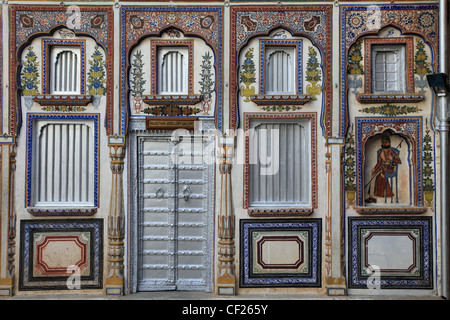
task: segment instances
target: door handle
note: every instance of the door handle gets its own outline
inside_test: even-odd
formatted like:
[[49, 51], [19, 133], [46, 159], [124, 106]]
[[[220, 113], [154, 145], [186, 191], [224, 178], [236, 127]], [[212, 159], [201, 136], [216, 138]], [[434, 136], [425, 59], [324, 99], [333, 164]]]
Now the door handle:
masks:
[[191, 191], [188, 186], [184, 186], [183, 194], [185, 202], [186, 201], [188, 201], [191, 194]]
[[162, 198], [164, 195], [164, 191], [162, 187], [159, 187], [156, 192], [156, 197], [158, 198]]

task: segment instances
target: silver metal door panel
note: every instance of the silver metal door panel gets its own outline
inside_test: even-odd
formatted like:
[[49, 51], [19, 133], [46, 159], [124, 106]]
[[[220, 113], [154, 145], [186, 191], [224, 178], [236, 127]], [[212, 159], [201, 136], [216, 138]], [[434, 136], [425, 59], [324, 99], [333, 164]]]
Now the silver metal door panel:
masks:
[[[136, 287], [137, 291], [170, 290], [198, 290], [211, 291], [212, 261], [212, 222], [207, 219], [213, 215], [213, 167], [202, 163], [201, 150], [202, 142], [193, 145], [198, 149], [184, 150], [180, 153], [177, 147], [178, 140], [172, 138], [170, 134], [160, 134], [135, 137], [135, 142], [137, 157], [137, 182], [136, 209], [138, 213], [136, 219], [138, 223], [136, 241], [137, 247], [136, 254], [137, 272]], [[181, 156], [185, 163], [177, 164]]]
[[138, 145], [139, 163], [139, 209], [141, 210], [139, 224], [140, 237], [138, 262], [139, 266], [139, 290], [157, 287], [163, 290], [169, 290], [174, 288], [174, 278], [169, 267], [173, 265], [174, 237], [173, 226], [174, 220], [174, 210], [173, 206], [174, 188], [170, 182], [174, 176], [170, 161], [170, 141], [168, 137], [147, 137], [139, 140]]

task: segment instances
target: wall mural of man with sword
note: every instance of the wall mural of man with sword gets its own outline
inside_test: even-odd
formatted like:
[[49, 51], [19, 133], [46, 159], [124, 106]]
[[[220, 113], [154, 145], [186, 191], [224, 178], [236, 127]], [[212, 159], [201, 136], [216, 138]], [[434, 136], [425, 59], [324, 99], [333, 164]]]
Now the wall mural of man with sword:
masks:
[[377, 153], [377, 162], [371, 173], [371, 180], [365, 185], [365, 189], [369, 186], [368, 193], [370, 197], [364, 201], [367, 203], [377, 203], [377, 197], [384, 197], [386, 202], [387, 197], [391, 197], [395, 196], [388, 178], [395, 177], [397, 180], [398, 165], [402, 163], [399, 155], [401, 146], [403, 139], [396, 148], [391, 147], [391, 140], [389, 134], [385, 133], [382, 137], [381, 146]]

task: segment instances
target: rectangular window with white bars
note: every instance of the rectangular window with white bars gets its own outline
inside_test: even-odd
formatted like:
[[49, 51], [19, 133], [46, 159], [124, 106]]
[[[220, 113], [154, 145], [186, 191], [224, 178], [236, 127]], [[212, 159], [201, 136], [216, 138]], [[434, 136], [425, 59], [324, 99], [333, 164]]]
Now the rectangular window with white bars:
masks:
[[394, 45], [372, 45], [371, 49], [372, 65], [372, 93], [406, 93], [405, 45], [401, 44]]
[[62, 118], [54, 117], [47, 118], [30, 115], [35, 120], [29, 120], [29, 131], [34, 134], [28, 136], [29, 143], [31, 143], [31, 149], [29, 149], [28, 175], [28, 206], [59, 206], [64, 207], [73, 206], [92, 207], [97, 206], [97, 185], [98, 147], [98, 118], [95, 114], [80, 118], [67, 116]]
[[250, 122], [249, 139], [249, 206], [304, 206], [311, 205], [311, 168], [310, 119], [272, 119], [268, 120], [254, 119]]

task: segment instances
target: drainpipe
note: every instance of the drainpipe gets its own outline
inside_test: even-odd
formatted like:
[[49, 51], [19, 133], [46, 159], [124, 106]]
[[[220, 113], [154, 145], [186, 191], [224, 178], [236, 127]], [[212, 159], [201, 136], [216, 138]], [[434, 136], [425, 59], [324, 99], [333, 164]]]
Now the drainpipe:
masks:
[[[439, 119], [437, 129], [440, 136], [441, 177], [440, 175], [441, 187], [441, 192], [440, 196], [441, 200], [441, 271], [442, 296], [447, 299], [450, 299], [449, 284], [450, 277], [449, 272], [449, 250], [450, 246], [449, 239], [449, 224], [450, 220], [448, 202], [449, 204], [448, 182], [450, 181], [448, 173], [448, 148], [449, 118], [447, 113], [448, 105], [448, 99], [447, 92], [438, 94], [438, 110], [437, 115]], [[447, 45], [447, 8], [447, 0], [440, 0], [439, 20], [440, 30], [440, 45], [439, 63], [440, 73], [448, 74]]]

